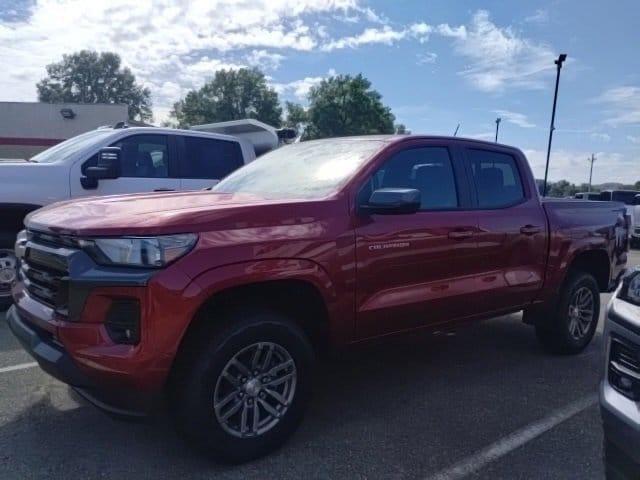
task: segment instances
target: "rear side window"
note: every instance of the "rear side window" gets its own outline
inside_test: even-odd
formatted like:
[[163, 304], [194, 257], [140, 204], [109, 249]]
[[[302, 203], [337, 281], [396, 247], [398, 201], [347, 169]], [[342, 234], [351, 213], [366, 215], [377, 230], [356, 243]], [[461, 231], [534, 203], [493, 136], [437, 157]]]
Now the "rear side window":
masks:
[[421, 210], [451, 209], [458, 207], [458, 198], [454, 173], [448, 149], [444, 147], [425, 147], [404, 150], [393, 155], [372, 177], [368, 185], [361, 191], [360, 198], [366, 200], [373, 190], [384, 188], [408, 188], [420, 190], [421, 195]]
[[244, 164], [241, 149], [239, 143], [235, 142], [197, 137], [184, 136], [184, 156], [181, 168], [181, 177], [185, 178], [202, 179], [221, 179], [240, 167]]
[[518, 203], [524, 199], [524, 192], [521, 179], [515, 159], [511, 155], [483, 150], [468, 150], [468, 155], [471, 165], [472, 173], [477, 192], [479, 208], [495, 208], [504, 207]]

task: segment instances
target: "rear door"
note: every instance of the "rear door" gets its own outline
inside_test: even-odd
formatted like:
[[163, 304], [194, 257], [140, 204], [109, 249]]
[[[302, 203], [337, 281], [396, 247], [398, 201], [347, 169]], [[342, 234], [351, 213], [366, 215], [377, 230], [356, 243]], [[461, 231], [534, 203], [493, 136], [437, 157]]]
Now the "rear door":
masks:
[[414, 328], [470, 315], [474, 312], [473, 297], [477, 226], [477, 216], [469, 204], [469, 192], [463, 164], [455, 148], [446, 143], [424, 141], [404, 148], [384, 160], [361, 188], [357, 198], [358, 205], [366, 201], [374, 190], [380, 188], [414, 188], [420, 190], [422, 197], [421, 209], [417, 213], [395, 215], [359, 214], [356, 219], [357, 294], [357, 334], [360, 339]]
[[483, 272], [477, 279], [477, 291], [482, 293], [479, 307], [483, 313], [514, 308], [529, 303], [542, 286], [547, 258], [547, 227], [546, 216], [532, 182], [528, 181], [532, 176], [525, 159], [511, 150], [473, 145], [464, 149], [468, 170], [474, 193], [474, 202], [477, 209], [479, 232], [477, 236], [479, 260]]
[[232, 172], [244, 165], [242, 150], [238, 142], [226, 140], [194, 136], [179, 136], [178, 141], [180, 156], [181, 190], [196, 190], [211, 187]]
[[86, 189], [81, 185], [80, 180], [87, 168], [97, 164], [97, 154], [84, 162], [74, 166], [71, 176], [71, 196], [74, 197], [162, 191], [178, 190], [180, 186], [179, 178], [174, 178], [175, 168], [175, 157], [172, 146], [171, 136], [160, 134], [136, 134], [122, 138], [109, 146], [121, 147], [121, 177], [114, 179], [100, 179], [96, 188]]

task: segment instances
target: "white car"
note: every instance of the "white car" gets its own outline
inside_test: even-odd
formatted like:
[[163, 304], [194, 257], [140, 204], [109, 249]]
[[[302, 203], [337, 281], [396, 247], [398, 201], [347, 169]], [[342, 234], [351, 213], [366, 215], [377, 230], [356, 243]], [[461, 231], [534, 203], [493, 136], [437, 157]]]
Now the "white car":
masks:
[[32, 211], [54, 202], [81, 197], [134, 193], [138, 192], [192, 190], [210, 187], [233, 171], [256, 158], [254, 144], [242, 137], [200, 131], [147, 127], [129, 127], [121, 124], [114, 127], [97, 129], [72, 138], [43, 151], [27, 161], [0, 161], [0, 312], [11, 304], [10, 287], [15, 277], [16, 260], [13, 248], [17, 233], [22, 230], [24, 217]]

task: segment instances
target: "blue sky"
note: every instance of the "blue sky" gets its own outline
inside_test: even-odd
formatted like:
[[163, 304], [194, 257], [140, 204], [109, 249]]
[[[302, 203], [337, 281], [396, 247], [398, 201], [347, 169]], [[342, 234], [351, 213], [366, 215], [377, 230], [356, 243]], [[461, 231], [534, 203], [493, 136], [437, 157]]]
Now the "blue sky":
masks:
[[197, 0], [178, 2], [154, 0], [42, 1], [0, 0], [0, 62], [6, 69], [0, 80], [0, 100], [36, 100], [35, 83], [45, 75], [44, 67], [67, 53], [84, 48], [115, 51], [153, 93], [155, 120], [165, 119], [171, 104], [192, 88], [200, 87], [217, 69], [259, 65], [283, 98], [303, 102], [307, 89], [332, 73], [362, 73], [369, 78], [400, 121], [416, 133], [451, 134], [460, 122], [460, 135], [493, 139], [496, 117], [501, 116], [500, 140], [524, 149], [537, 176], [542, 176], [555, 74], [554, 59], [561, 51], [570, 56], [562, 72], [550, 177], [580, 182], [588, 180], [588, 156], [595, 152], [594, 182], [640, 180], [640, 33], [640, 1], [601, 2], [572, 0], [512, 2], [492, 1], [483, 2], [346, 0]]

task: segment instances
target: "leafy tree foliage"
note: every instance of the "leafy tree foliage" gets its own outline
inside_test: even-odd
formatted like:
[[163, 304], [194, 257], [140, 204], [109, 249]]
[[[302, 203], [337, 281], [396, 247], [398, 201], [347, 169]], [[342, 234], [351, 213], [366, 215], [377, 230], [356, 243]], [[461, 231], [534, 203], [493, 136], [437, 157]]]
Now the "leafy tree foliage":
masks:
[[394, 117], [389, 108], [382, 103], [380, 94], [371, 88], [371, 83], [359, 73], [357, 76], [343, 75], [334, 76], [324, 80], [317, 86], [311, 89], [309, 95], [308, 124], [304, 134], [304, 139], [311, 139], [341, 136], [382, 133], [387, 134], [394, 133]]
[[46, 66], [47, 76], [37, 84], [37, 88], [39, 101], [49, 103], [115, 103], [128, 104], [129, 119], [150, 120], [152, 116], [150, 94], [150, 90], [137, 83], [134, 74], [126, 67], [122, 68], [120, 55], [109, 52], [98, 53], [94, 51], [83, 50], [76, 53], [64, 55], [62, 61]]
[[302, 105], [292, 102], [286, 100], [285, 105], [286, 116], [283, 126], [294, 129], [299, 134], [304, 130], [305, 126], [308, 122], [308, 114]]
[[175, 103], [171, 115], [180, 127], [186, 127], [198, 124], [218, 122], [249, 118], [256, 119], [276, 127], [280, 125], [282, 112], [277, 94], [273, 88], [268, 87], [264, 74], [255, 68], [249, 69], [243, 68], [236, 70], [220, 70], [216, 72], [214, 78], [208, 82], [200, 89], [190, 91], [185, 98]]

